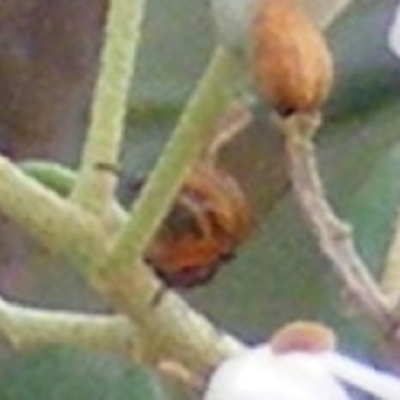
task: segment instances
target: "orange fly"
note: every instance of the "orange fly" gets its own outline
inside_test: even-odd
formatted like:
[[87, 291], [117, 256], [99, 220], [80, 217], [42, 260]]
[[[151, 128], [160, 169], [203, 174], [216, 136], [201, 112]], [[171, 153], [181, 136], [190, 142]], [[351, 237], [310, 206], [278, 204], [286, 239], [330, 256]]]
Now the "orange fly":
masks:
[[184, 185], [176, 202], [160, 229], [147, 255], [147, 259], [161, 278], [168, 284], [175, 287], [190, 287], [204, 283], [211, 279], [223, 262], [232, 257], [236, 248], [248, 235], [251, 227], [250, 211], [245, 197], [236, 181], [226, 173], [206, 163], [200, 163], [195, 168], [187, 181]]
[[217, 163], [218, 150], [224, 145], [248, 122], [248, 109], [243, 110], [243, 105], [235, 104], [224, 117], [217, 129], [217, 135], [207, 152], [196, 165], [185, 182], [175, 203], [159, 230], [146, 255], [146, 259], [153, 267], [156, 273], [169, 285], [174, 287], [189, 288], [206, 282], [214, 276], [220, 266], [234, 255], [236, 248], [248, 236], [252, 226], [251, 210], [246, 197], [235, 179], [216, 165]]

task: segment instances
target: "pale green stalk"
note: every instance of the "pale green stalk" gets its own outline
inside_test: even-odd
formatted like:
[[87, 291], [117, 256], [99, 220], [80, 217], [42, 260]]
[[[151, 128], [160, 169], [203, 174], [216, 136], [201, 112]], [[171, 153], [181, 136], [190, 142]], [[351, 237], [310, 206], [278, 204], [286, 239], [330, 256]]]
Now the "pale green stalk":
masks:
[[[72, 198], [76, 205], [64, 199], [28, 177], [5, 158], [0, 157], [0, 207], [5, 214], [15, 220], [37, 239], [57, 253], [61, 253], [77, 264], [88, 280], [115, 308], [137, 323], [143, 335], [145, 351], [149, 350], [156, 359], [174, 359], [203, 376], [223, 357], [241, 347], [235, 340], [222, 334], [203, 317], [190, 309], [182, 299], [170, 292], [156, 308], [152, 302], [159, 287], [159, 282], [149, 268], [141, 260], [142, 254], [169, 208], [187, 173], [211, 139], [213, 124], [231, 99], [238, 78], [236, 64], [224, 49], [218, 48], [208, 68], [149, 180], [135, 205], [109, 253], [109, 242], [112, 232], [107, 231], [93, 212], [101, 216], [111, 208], [115, 183], [104, 172], [96, 171], [96, 163], [115, 165], [118, 155], [125, 112], [126, 100], [132, 69], [133, 49], [141, 15], [135, 14], [128, 4], [136, 4], [141, 13], [145, 0], [133, 2], [114, 0], [109, 14], [107, 38], [100, 77], [94, 100], [92, 123], [83, 157], [80, 173]], [[135, 29], [128, 27], [129, 23], [136, 25]], [[87, 212], [77, 205], [83, 205]]]
[[197, 161], [205, 147], [211, 140], [213, 133], [213, 125], [232, 99], [239, 72], [236, 61], [229, 52], [222, 48], [217, 48], [211, 61], [193, 96], [190, 100], [172, 136], [153, 171], [152, 171], [140, 196], [135, 202], [131, 210], [129, 219], [122, 229], [115, 242], [110, 255], [103, 264], [101, 268], [125, 268], [132, 265], [132, 261], [140, 259], [163, 219], [170, 208], [188, 172]]
[[[0, 156], [0, 208], [4, 214], [16, 222], [42, 244], [56, 253], [64, 255], [84, 273], [93, 287], [97, 288], [116, 309], [129, 317], [139, 328], [140, 343], [144, 342], [146, 349], [150, 346], [157, 356], [165, 356], [181, 361], [189, 368], [199, 372], [204, 372], [219, 359], [241, 346], [236, 341], [217, 330], [204, 318], [189, 308], [181, 298], [171, 293], [163, 298], [163, 302], [156, 307], [152, 306], [150, 301], [157, 283], [150, 269], [142, 263], [132, 264], [124, 271], [112, 268], [100, 271], [105, 273], [98, 274], [93, 268], [107, 257], [108, 235], [98, 223], [97, 218], [65, 200], [28, 176], [7, 159]], [[62, 179], [67, 175], [63, 174]]]
[[17, 350], [40, 345], [60, 344], [98, 351], [112, 351], [122, 354], [126, 354], [133, 351], [135, 331], [127, 318], [121, 315], [104, 315], [77, 313], [65, 311], [57, 311], [32, 308], [7, 302], [0, 298], [0, 330], [3, 334]]
[[72, 199], [92, 211], [101, 215], [113, 198], [116, 184], [116, 176], [108, 171], [102, 171], [99, 165], [107, 165], [117, 167], [124, 127], [127, 100], [134, 67], [135, 57], [140, 40], [140, 29], [146, 2], [145, 0], [111, 0], [109, 8], [105, 36], [105, 43], [101, 57], [99, 76], [94, 94], [89, 128], [81, 163], [78, 180], [72, 194]]

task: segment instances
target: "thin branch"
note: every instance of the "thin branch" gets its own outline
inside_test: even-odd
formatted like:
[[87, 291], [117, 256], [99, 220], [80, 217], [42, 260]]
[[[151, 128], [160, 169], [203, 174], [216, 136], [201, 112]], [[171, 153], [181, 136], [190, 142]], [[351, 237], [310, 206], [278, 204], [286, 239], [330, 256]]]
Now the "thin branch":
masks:
[[[18, 164], [22, 171], [56, 193], [60, 196], [65, 198], [69, 196], [77, 180], [77, 173], [73, 170], [60, 164], [53, 162], [33, 159], [31, 160], [25, 160]], [[115, 198], [110, 206], [110, 212], [114, 221], [115, 221], [116, 225], [121, 225], [127, 218], [126, 212]]]
[[65, 256], [73, 263], [80, 265], [82, 269], [87, 269], [98, 259], [97, 254], [102, 253], [99, 249], [107, 248], [107, 237], [97, 218], [67, 200], [62, 198], [53, 190], [47, 188], [23, 172], [7, 158], [0, 156], [0, 208], [4, 214], [20, 225], [24, 230], [53, 253]]
[[[170, 358], [181, 363], [191, 371], [203, 376], [223, 357], [243, 347], [234, 339], [219, 331], [202, 316], [194, 311], [176, 294], [169, 290], [158, 305], [153, 305], [154, 294], [160, 284], [148, 266], [139, 260], [163, 217], [168, 210], [188, 171], [211, 138], [211, 126], [231, 95], [230, 89], [236, 78], [229, 55], [222, 49], [218, 49], [212, 65], [181, 119], [177, 129], [132, 211], [127, 224], [116, 242], [111, 256], [106, 257], [110, 237], [97, 220], [28, 177], [7, 160], [0, 157], [0, 205], [3, 212], [17, 221], [44, 245], [67, 256], [85, 272], [90, 283], [106, 296], [115, 307], [136, 322], [150, 343], [148, 350], [156, 361]], [[110, 207], [116, 179], [109, 176], [105, 177], [93, 168], [99, 163], [116, 164], [121, 140], [126, 99], [145, 1], [114, 0], [109, 15], [107, 41], [102, 70], [94, 101], [92, 123], [84, 154], [79, 180], [72, 198], [89, 210], [101, 213]], [[56, 315], [36, 310], [23, 309], [3, 302], [0, 306], [0, 325], [8, 325], [8, 334], [15, 342], [28, 343], [30, 339], [38, 341], [47, 340], [52, 329], [38, 331], [40, 326], [48, 326], [50, 318], [58, 324], [57, 331], [65, 332], [65, 341], [75, 328], [86, 338], [95, 333], [85, 325], [85, 320], [78, 316], [68, 320], [65, 314]], [[28, 325], [32, 331], [32, 337], [24, 336]], [[97, 320], [100, 325], [109, 322]], [[115, 61], [114, 67], [108, 56]]]
[[203, 377], [222, 359], [242, 346], [237, 342], [228, 338], [213, 326], [201, 315], [191, 310], [180, 297], [171, 292], [163, 296], [159, 304], [154, 305], [155, 294], [160, 292], [162, 284], [147, 265], [142, 262], [142, 257], [162, 220], [170, 208], [186, 176], [212, 139], [214, 125], [218, 117], [231, 100], [234, 93], [232, 82], [237, 81], [238, 72], [237, 65], [229, 52], [221, 48], [217, 48], [209, 65], [157, 164], [151, 173], [145, 186], [132, 208], [127, 221], [116, 238], [109, 254], [97, 265], [98, 269], [93, 275], [91, 280], [97, 290], [110, 300], [119, 311], [127, 315], [147, 332], [154, 339], [149, 357], [159, 361], [164, 358], [176, 360], [196, 376]]
[[[198, 377], [201, 382], [205, 372], [218, 360], [241, 347], [237, 341], [212, 327], [202, 316], [191, 310], [187, 306], [179, 297], [169, 292], [162, 297], [160, 304], [154, 305], [152, 301], [155, 292], [159, 291], [160, 283], [155, 279], [148, 266], [141, 263], [136, 269], [132, 268], [127, 271], [127, 275], [119, 276], [119, 282], [114, 275], [114, 270], [101, 274], [100, 281], [96, 280], [96, 285], [107, 298], [111, 298], [114, 303], [119, 305], [118, 310], [124, 310], [136, 322], [140, 321], [140, 326], [144, 331], [146, 337], [154, 339], [156, 343], [140, 341], [141, 345], [147, 345], [147, 350], [141, 349], [142, 353], [150, 353], [143, 356], [147, 360], [154, 360], [154, 363], [169, 361], [182, 363], [192, 376]], [[59, 165], [35, 161], [22, 164], [22, 168], [32, 176], [63, 194], [67, 196], [75, 178], [74, 172]], [[112, 207], [114, 218], [122, 223], [127, 219], [125, 211], [115, 202]]]
[[[189, 373], [202, 380], [205, 371], [218, 360], [241, 347], [239, 342], [214, 328], [204, 317], [192, 310], [177, 296], [170, 291], [161, 298], [160, 304], [154, 305], [152, 301], [155, 292], [160, 291], [160, 282], [156, 280], [149, 267], [141, 263], [134, 268], [126, 270], [126, 275], [114, 276], [115, 272], [112, 268], [108, 271], [103, 272], [95, 284], [105, 296], [117, 304], [120, 311], [124, 310], [144, 330], [146, 337], [153, 339], [156, 343], [140, 341], [142, 346], [147, 346], [147, 351], [152, 354], [143, 355], [145, 359], [153, 359], [156, 365], [160, 360], [163, 364], [165, 360], [184, 364]], [[74, 172], [60, 165], [43, 162], [29, 162], [22, 165], [23, 169], [32, 176], [63, 194], [67, 195], [75, 179]], [[112, 206], [112, 212], [114, 219], [123, 223], [127, 218], [126, 212], [115, 202]], [[147, 352], [141, 348], [142, 353]]]
[[140, 29], [146, 2], [145, 0], [110, 0], [105, 33], [105, 45], [101, 56], [100, 73], [95, 92], [92, 106], [91, 119], [82, 159], [78, 180], [72, 195], [73, 199], [88, 209], [101, 215], [113, 199], [116, 182], [115, 174], [106, 173], [95, 166], [102, 164], [117, 166], [123, 134], [127, 100], [134, 67], [134, 62], [140, 40]]
[[135, 332], [131, 324], [126, 317], [120, 316], [93, 315], [68, 312], [41, 310], [25, 307], [7, 302], [0, 298], [0, 330], [15, 348], [19, 349], [32, 346], [55, 344], [65, 344], [84, 349], [116, 352], [122, 354], [130, 354], [134, 353], [135, 337]]
[[160, 292], [161, 287], [159, 282], [151, 271], [150, 267], [139, 260], [136, 265], [131, 265], [131, 269], [102, 269], [98, 271], [97, 280], [92, 281], [97, 290], [110, 300], [117, 310], [126, 315], [139, 326], [151, 340], [149, 340], [148, 347], [141, 349], [145, 359], [156, 364], [165, 359], [177, 362], [201, 380], [209, 373], [212, 368], [229, 355], [244, 347], [240, 342], [214, 326], [204, 316], [192, 309], [188, 305], [181, 297], [171, 290], [166, 290], [156, 305], [154, 302], [155, 294]]
[[42, 243], [56, 252], [60, 252], [76, 263], [88, 280], [119, 312], [124, 314], [142, 330], [143, 337], [147, 338], [144, 351], [148, 355], [146, 359], [157, 363], [165, 359], [171, 359], [181, 364], [196, 376], [203, 377], [223, 358], [242, 347], [239, 342], [215, 328], [206, 318], [193, 310], [175, 293], [167, 292], [158, 305], [154, 306], [154, 294], [160, 290], [160, 282], [149, 267], [141, 261], [141, 256], [162, 218], [168, 210], [187, 173], [212, 137], [212, 125], [231, 99], [237, 79], [237, 70], [229, 52], [219, 48], [180, 120], [178, 126], [134, 207], [128, 222], [124, 226], [112, 253], [108, 254], [110, 233], [105, 231], [99, 221], [83, 210], [69, 203], [24, 174], [4, 158], [0, 158], [0, 207], [5, 214], [16, 220]]
[[98, 267], [103, 268], [119, 269], [130, 268], [132, 260], [140, 260], [163, 219], [172, 205], [179, 190], [188, 174], [212, 139], [214, 132], [213, 127], [217, 119], [226, 108], [235, 93], [235, 82], [237, 82], [238, 70], [237, 64], [231, 53], [220, 46], [216, 50], [206, 71], [201, 79], [195, 92], [191, 98], [171, 138], [150, 175], [139, 197], [133, 204], [128, 221], [123, 227], [115, 241], [109, 257]]
[[356, 249], [353, 238], [351, 226], [337, 217], [327, 199], [319, 171], [313, 141], [313, 136], [319, 126], [320, 118], [316, 115], [297, 114], [290, 117], [279, 120], [278, 124], [285, 137], [286, 150], [289, 163], [292, 184], [296, 196], [307, 220], [318, 239], [321, 250], [332, 263], [334, 270], [341, 281], [351, 300], [365, 314], [384, 331], [391, 329], [394, 323], [393, 316], [387, 301]]
[[97, 223], [95, 218], [59, 197], [54, 191], [46, 188], [25, 174], [6, 158], [0, 156], [0, 207], [3, 213], [17, 222], [38, 241], [56, 253], [64, 255], [86, 275], [88, 282], [100, 291], [119, 312], [127, 316], [136, 326], [140, 327], [141, 346], [145, 346], [149, 355], [149, 362], [170, 359], [180, 363], [196, 376], [202, 377], [219, 361], [242, 346], [238, 341], [215, 328], [207, 319], [193, 310], [178, 296], [168, 291], [158, 306], [153, 304], [155, 290], [159, 290], [160, 284], [148, 266], [141, 263], [125, 269], [123, 274], [112, 268], [99, 272], [92, 267], [106, 258], [109, 238]]
[[381, 286], [383, 291], [387, 297], [391, 306], [394, 308], [397, 308], [400, 302], [400, 207], [398, 211], [398, 216], [394, 226], [394, 234], [388, 252], [386, 261], [384, 265], [381, 278]]
[[214, 137], [205, 152], [204, 157], [213, 163], [217, 163], [220, 151], [231, 142], [240, 134], [244, 132], [245, 128], [250, 124], [254, 117], [251, 107], [255, 102], [255, 98], [247, 96], [246, 98], [243, 97], [235, 100], [230, 103], [226, 110], [218, 120], [214, 129]]

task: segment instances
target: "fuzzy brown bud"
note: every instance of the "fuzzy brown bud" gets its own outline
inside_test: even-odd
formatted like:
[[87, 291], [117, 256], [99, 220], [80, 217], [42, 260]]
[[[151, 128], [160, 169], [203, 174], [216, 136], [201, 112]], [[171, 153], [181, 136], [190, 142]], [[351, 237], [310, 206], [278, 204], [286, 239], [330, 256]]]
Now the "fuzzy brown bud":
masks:
[[285, 115], [297, 112], [307, 112], [319, 109], [327, 97], [331, 88], [333, 79], [333, 61], [324, 36], [298, 4], [291, 0], [260, 0], [260, 4], [253, 22], [253, 36], [252, 63], [256, 81], [260, 91], [280, 113]]
[[307, 321], [296, 321], [289, 324], [280, 329], [274, 334], [269, 343], [275, 353], [286, 353], [292, 351], [302, 351], [312, 353], [330, 350], [334, 350], [336, 346], [336, 337], [334, 331], [324, 325], [315, 322]]

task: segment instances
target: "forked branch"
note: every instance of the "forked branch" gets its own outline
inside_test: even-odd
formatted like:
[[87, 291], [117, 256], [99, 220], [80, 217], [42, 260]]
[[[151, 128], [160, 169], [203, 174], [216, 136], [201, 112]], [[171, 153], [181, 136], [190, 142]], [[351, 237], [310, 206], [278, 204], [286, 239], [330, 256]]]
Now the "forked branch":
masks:
[[397, 323], [386, 299], [375, 280], [371, 275], [368, 268], [357, 251], [354, 241], [351, 226], [337, 217], [327, 198], [319, 170], [313, 138], [320, 124], [320, 116], [316, 114], [296, 114], [286, 118], [279, 118], [278, 124], [285, 137], [285, 143], [293, 190], [306, 219], [318, 239], [319, 245], [321, 250], [331, 262], [335, 272], [339, 278], [351, 302], [381, 329], [385, 332], [390, 332]]

